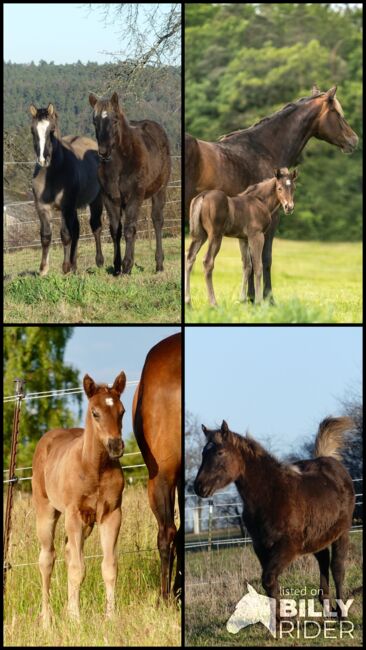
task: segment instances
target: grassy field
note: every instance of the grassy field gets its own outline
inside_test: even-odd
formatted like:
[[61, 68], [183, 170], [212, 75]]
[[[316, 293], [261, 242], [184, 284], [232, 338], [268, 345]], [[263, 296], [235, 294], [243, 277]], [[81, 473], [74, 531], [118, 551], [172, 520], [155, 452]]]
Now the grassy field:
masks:
[[[362, 532], [351, 533], [351, 544], [346, 566], [345, 589], [345, 599], [355, 598], [350, 610], [349, 618], [354, 624], [353, 640], [346, 636], [341, 640], [339, 622], [334, 623], [334, 638], [324, 638], [323, 631], [313, 639], [304, 639], [304, 627], [299, 617], [299, 638], [286, 637], [274, 639], [268, 630], [261, 624], [251, 625], [234, 635], [226, 631], [226, 622], [235, 609], [236, 605], [247, 591], [247, 582], [260, 593], [264, 594], [260, 579], [261, 572], [259, 563], [250, 544], [243, 548], [231, 548], [211, 552], [211, 560], [207, 551], [186, 553], [185, 566], [185, 638], [187, 646], [251, 647], [258, 646], [333, 646], [362, 646]], [[307, 589], [308, 598], [311, 589], [317, 590], [319, 586], [319, 577], [318, 564], [313, 556], [304, 556], [292, 564], [280, 577], [280, 586], [286, 588]], [[307, 633], [316, 636], [317, 628], [311, 625]], [[331, 595], [335, 597], [333, 582], [331, 580]], [[319, 611], [320, 605], [316, 602], [315, 609]], [[307, 616], [308, 620], [313, 620], [312, 616]], [[298, 601], [300, 597], [293, 597]], [[322, 619], [316, 619], [321, 623]]]
[[[39, 548], [35, 533], [35, 517], [29, 496], [16, 495], [13, 516], [10, 563], [14, 566], [8, 573], [4, 611], [4, 646], [67, 646], [179, 646], [181, 642], [181, 610], [174, 604], [157, 604], [160, 581], [160, 559], [156, 550], [157, 524], [148, 504], [146, 488], [141, 486], [128, 487], [124, 491], [122, 510], [122, 525], [118, 543], [119, 554], [116, 599], [117, 611], [112, 621], [104, 621], [105, 590], [101, 572], [101, 557], [86, 559], [86, 577], [81, 589], [81, 624], [70, 623], [66, 614], [67, 598], [67, 579], [64, 558], [64, 531], [63, 516], [59, 521], [56, 534], [56, 547], [57, 557], [51, 581], [51, 603], [54, 614], [54, 622], [49, 632], [44, 632], [37, 619], [41, 609], [41, 581], [38, 565]], [[101, 554], [97, 526], [85, 543], [85, 556]], [[15, 566], [13, 565], [35, 563], [30, 566]]]
[[[218, 307], [213, 308], [208, 305], [206, 286], [203, 273], [202, 260], [208, 245], [203, 246], [197, 258], [191, 276], [191, 289], [192, 307], [185, 308], [185, 322], [190, 323], [362, 323], [362, 243], [336, 243], [300, 242], [275, 239], [273, 249], [272, 282], [274, 296], [276, 303], [275, 307], [264, 303], [258, 306], [239, 303], [242, 272], [238, 241], [225, 238], [215, 263], [213, 278]], [[186, 251], [190, 242], [187, 238]]]
[[156, 274], [155, 269], [155, 246], [150, 247], [147, 240], [137, 240], [135, 257], [136, 263], [130, 276], [114, 277], [112, 273], [113, 244], [103, 243], [103, 252], [105, 259], [105, 267], [99, 270], [95, 264], [94, 243], [80, 242], [78, 261], [78, 270], [76, 274], [63, 275], [61, 269], [63, 253], [61, 248], [52, 249], [50, 255], [50, 273], [45, 277], [39, 277], [40, 249], [27, 249], [4, 255], [4, 322], [9, 323], [64, 323], [172, 323], [181, 321], [181, 258], [179, 238], [165, 238], [163, 242], [165, 259], [163, 272]]

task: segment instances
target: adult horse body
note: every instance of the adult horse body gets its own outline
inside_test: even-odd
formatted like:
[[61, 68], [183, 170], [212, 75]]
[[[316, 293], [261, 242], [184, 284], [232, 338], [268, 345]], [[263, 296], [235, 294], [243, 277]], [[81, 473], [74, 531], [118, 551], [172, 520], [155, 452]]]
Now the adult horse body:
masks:
[[[292, 167], [297, 163], [301, 152], [311, 137], [323, 140], [340, 148], [345, 153], [351, 153], [357, 145], [358, 138], [344, 118], [341, 106], [336, 97], [336, 87], [331, 88], [328, 92], [322, 92], [314, 85], [311, 97], [305, 97], [287, 105], [275, 114], [261, 120], [252, 127], [225, 135], [217, 142], [207, 142], [193, 138], [187, 134], [185, 142], [185, 196], [186, 214], [192, 198], [204, 190], [219, 189], [229, 196], [234, 196], [250, 185], [257, 183], [271, 176], [274, 169], [278, 167]], [[272, 223], [266, 234], [263, 255], [264, 297], [270, 296], [272, 290], [271, 281], [272, 245], [274, 236], [279, 220], [278, 212], [272, 216]], [[250, 296], [254, 297], [253, 273], [250, 279]]]
[[83, 554], [84, 541], [91, 533], [95, 522], [100, 525], [100, 537], [103, 554], [102, 571], [107, 597], [107, 616], [112, 615], [114, 608], [114, 595], [117, 572], [116, 544], [121, 522], [121, 506], [124, 478], [118, 458], [122, 455], [124, 446], [121, 436], [122, 419], [124, 411], [120, 398], [126, 383], [125, 373], [120, 372], [111, 388], [103, 384], [98, 385], [86, 374], [83, 383], [85, 392], [89, 400], [85, 428], [59, 429], [48, 431], [37, 444], [33, 457], [32, 488], [36, 517], [37, 534], [41, 545], [39, 564], [42, 580], [42, 620], [46, 627], [50, 622], [49, 592], [51, 575], [55, 559], [54, 538], [56, 525], [61, 513], [65, 513], [66, 547], [66, 559], [68, 567], [68, 610], [71, 617], [79, 619], [79, 592], [85, 573]]
[[29, 106], [33, 121], [31, 127], [37, 162], [33, 175], [32, 186], [36, 209], [41, 223], [42, 258], [40, 268], [41, 275], [46, 275], [49, 268], [49, 251], [52, 235], [51, 221], [53, 209], [61, 212], [62, 223], [61, 228], [61, 237], [64, 247], [63, 271], [76, 270], [77, 258], [77, 247], [79, 235], [79, 225], [77, 209], [90, 204], [90, 224], [96, 241], [96, 262], [99, 267], [104, 263], [101, 246], [101, 234], [102, 226], [101, 217], [103, 206], [97, 173], [98, 165], [97, 143], [88, 137], [74, 136], [62, 137], [58, 126], [58, 116], [52, 104], [47, 107], [38, 109], [33, 105]]
[[[158, 522], [158, 545], [161, 561], [161, 594], [165, 600], [169, 596], [175, 549], [177, 556], [176, 575], [173, 590], [175, 595], [179, 597], [182, 586], [182, 563], [183, 543], [182, 536], [183, 502], [181, 462], [181, 334], [179, 333], [163, 340], [151, 349], [146, 358], [140, 381], [135, 393], [133, 403], [133, 425], [135, 436], [149, 472], [148, 495], [151, 508]], [[178, 495], [180, 518], [180, 527], [177, 531], [174, 519], [174, 509], [176, 490]]]
[[[243, 519], [253, 540], [253, 546], [262, 567], [262, 584], [268, 596], [278, 599], [278, 576], [293, 559], [307, 553], [313, 553], [318, 561], [320, 572], [319, 602], [329, 601], [329, 564], [335, 581], [337, 599], [343, 599], [343, 585], [348, 541], [355, 501], [355, 497], [352, 479], [340, 460], [339, 450], [343, 443], [344, 433], [352, 428], [353, 422], [349, 417], [327, 418], [320, 424], [315, 446], [315, 459], [296, 462], [292, 465], [279, 462], [251, 437], [243, 437], [229, 430], [227, 423], [223, 421], [221, 429], [209, 431], [202, 425], [207, 441], [202, 453], [202, 463], [195, 480], [194, 489], [199, 496], [207, 497], [234, 481], [244, 504]], [[329, 545], [332, 545], [332, 557], [330, 561]], [[342, 612], [337, 604], [338, 616]]]
[[[129, 121], [119, 106], [117, 93], [113, 93], [111, 100], [99, 99], [93, 94], [89, 94], [89, 101], [93, 109], [93, 121], [95, 126], [100, 159], [99, 178], [103, 193], [103, 197], [110, 221], [110, 230], [114, 245], [114, 272], [116, 276], [122, 272], [127, 274], [131, 273], [134, 261], [134, 252], [138, 214], [143, 201], [150, 197], [152, 201], [152, 218], [156, 239], [156, 271], [162, 271], [164, 258], [162, 244], [163, 210], [166, 199], [166, 191], [171, 169], [169, 142], [165, 130], [156, 122], [151, 120]], [[120, 242], [122, 233], [121, 220], [123, 210], [125, 215], [124, 232], [126, 247], [123, 262], [121, 262]]]
[[287, 168], [276, 169], [274, 177], [251, 186], [233, 198], [229, 197], [220, 190], [211, 190], [200, 194], [192, 200], [190, 208], [190, 231], [192, 239], [186, 260], [186, 279], [185, 302], [190, 305], [190, 275], [197, 253], [208, 237], [208, 250], [204, 260], [204, 266], [209, 300], [212, 306], [217, 304], [213, 288], [212, 277], [215, 258], [220, 248], [223, 236], [239, 238], [243, 268], [243, 277], [241, 299], [245, 302], [247, 294], [247, 283], [253, 267], [255, 282], [255, 302], [261, 302], [262, 253], [265, 234], [271, 224], [273, 212], [281, 205], [287, 215], [294, 209], [293, 196], [297, 171], [290, 173]]

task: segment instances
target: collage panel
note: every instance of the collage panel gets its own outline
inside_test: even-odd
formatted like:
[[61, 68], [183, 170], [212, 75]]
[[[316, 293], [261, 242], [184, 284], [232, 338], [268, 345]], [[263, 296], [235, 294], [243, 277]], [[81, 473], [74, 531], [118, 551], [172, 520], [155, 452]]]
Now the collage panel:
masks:
[[362, 454], [362, 329], [357, 327], [242, 327], [186, 327], [185, 338], [185, 593], [184, 626], [186, 647], [272, 647], [325, 645], [362, 646], [362, 495], [363, 477]]
[[4, 332], [4, 638], [6, 647], [83, 646], [91, 647], [182, 646], [181, 612], [183, 536], [182, 461], [182, 336], [180, 327], [136, 327], [5, 326]]
[[185, 99], [185, 319], [188, 324], [362, 323], [362, 49], [361, 42], [362, 4], [266, 3], [185, 3], [184, 95]]
[[[4, 168], [4, 323], [88, 323], [92, 324], [181, 323], [181, 38], [182, 10], [181, 4], [52, 4], [48, 5], [5, 3]], [[26, 36], [30, 24], [36, 32], [44, 24], [46, 35], [35, 44]], [[58, 24], [57, 34], [46, 26]]]

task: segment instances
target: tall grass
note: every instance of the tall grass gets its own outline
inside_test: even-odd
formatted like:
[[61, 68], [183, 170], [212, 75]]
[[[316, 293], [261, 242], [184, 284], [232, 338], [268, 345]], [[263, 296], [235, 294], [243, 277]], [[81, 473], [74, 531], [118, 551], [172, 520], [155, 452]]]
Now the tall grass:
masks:
[[4, 322], [57, 323], [61, 322], [80, 323], [132, 323], [156, 322], [160, 323], [181, 322], [181, 269], [180, 238], [165, 238], [164, 243], [164, 272], [155, 273], [155, 248], [145, 240], [136, 241], [136, 263], [130, 276], [113, 277], [112, 260], [113, 256], [111, 243], [104, 245], [103, 250], [107, 265], [101, 269], [97, 268], [94, 261], [95, 251], [92, 243], [83, 242], [83, 254], [79, 256], [78, 272], [64, 276], [61, 271], [62, 253], [58, 247], [51, 251], [50, 273], [45, 277], [40, 277], [38, 273], [40, 258], [39, 250], [24, 250], [6, 255], [4, 261], [5, 280], [4, 291]]
[[[9, 646], [164, 646], [178, 646], [181, 642], [181, 611], [173, 602], [167, 605], [158, 602], [160, 579], [160, 558], [156, 549], [157, 523], [149, 507], [145, 486], [127, 486], [124, 492], [122, 508], [122, 525], [118, 543], [118, 573], [116, 593], [116, 614], [112, 621], [104, 620], [105, 604], [105, 590], [101, 572], [101, 557], [86, 559], [86, 577], [81, 589], [81, 624], [70, 623], [66, 613], [67, 601], [67, 577], [64, 559], [64, 525], [62, 516], [57, 526], [55, 547], [57, 556], [51, 583], [51, 604], [55, 620], [49, 632], [44, 632], [38, 619], [41, 608], [41, 581], [38, 566], [39, 547], [35, 532], [35, 517], [30, 496], [18, 493], [14, 504], [10, 564], [14, 567], [8, 572], [4, 610], [4, 645]], [[85, 544], [85, 556], [101, 554], [97, 525]], [[28, 563], [32, 566], [15, 566]]]
[[[351, 544], [347, 561], [344, 591], [345, 599], [354, 598], [354, 602], [349, 611], [349, 618], [354, 624], [354, 639], [339, 638], [339, 623], [335, 623], [335, 638], [327, 639], [321, 634], [313, 639], [304, 639], [304, 627], [300, 624], [300, 639], [284, 638], [275, 640], [263, 625], [256, 624], [243, 629], [236, 635], [230, 634], [226, 629], [226, 623], [239, 601], [247, 592], [247, 581], [260, 593], [264, 593], [261, 584], [261, 567], [250, 543], [243, 548], [223, 549], [209, 553], [207, 551], [186, 553], [185, 564], [185, 638], [187, 646], [239, 646], [317, 646], [358, 646], [362, 645], [362, 533], [351, 533]], [[281, 575], [279, 580], [281, 587], [289, 589], [306, 589], [307, 598], [311, 597], [310, 589], [319, 590], [319, 571], [317, 562], [313, 556], [303, 556], [297, 560]], [[334, 585], [331, 580], [331, 596], [335, 597]], [[288, 596], [298, 601], [300, 596]], [[318, 602], [315, 609], [321, 608]], [[308, 620], [315, 620], [310, 615]]]
[[341, 243], [299, 242], [275, 239], [273, 249], [272, 284], [276, 306], [244, 304], [239, 302], [242, 272], [238, 241], [225, 238], [216, 259], [213, 280], [218, 305], [215, 309], [208, 305], [207, 294], [203, 271], [202, 262], [207, 246], [203, 246], [197, 258], [191, 277], [191, 287], [192, 307], [185, 308], [185, 319], [188, 323], [362, 323], [362, 245], [358, 243]]

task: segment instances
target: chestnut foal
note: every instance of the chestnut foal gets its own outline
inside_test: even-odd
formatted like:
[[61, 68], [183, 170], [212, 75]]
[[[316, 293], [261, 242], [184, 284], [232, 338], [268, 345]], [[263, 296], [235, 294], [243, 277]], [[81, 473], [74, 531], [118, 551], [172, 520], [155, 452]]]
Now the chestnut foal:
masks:
[[61, 513], [65, 513], [66, 545], [65, 553], [68, 570], [68, 611], [70, 616], [79, 621], [79, 591], [85, 575], [83, 552], [84, 541], [91, 533], [95, 523], [99, 523], [101, 545], [103, 554], [102, 573], [106, 588], [107, 603], [106, 614], [109, 618], [114, 610], [114, 595], [117, 572], [116, 544], [121, 522], [121, 506], [124, 478], [118, 458], [123, 454], [124, 444], [121, 437], [122, 419], [125, 410], [119, 398], [126, 385], [126, 373], [120, 372], [111, 388], [104, 384], [98, 385], [86, 374], [83, 381], [84, 390], [89, 400], [85, 428], [55, 429], [44, 434], [36, 447], [33, 459], [32, 485], [33, 501], [36, 512], [36, 528], [41, 547], [39, 565], [42, 578], [42, 618], [45, 628], [49, 625], [51, 617], [49, 598], [50, 579], [55, 559], [54, 537], [56, 525]]

